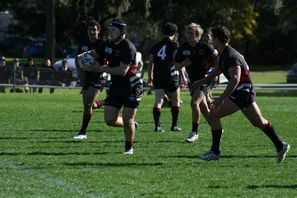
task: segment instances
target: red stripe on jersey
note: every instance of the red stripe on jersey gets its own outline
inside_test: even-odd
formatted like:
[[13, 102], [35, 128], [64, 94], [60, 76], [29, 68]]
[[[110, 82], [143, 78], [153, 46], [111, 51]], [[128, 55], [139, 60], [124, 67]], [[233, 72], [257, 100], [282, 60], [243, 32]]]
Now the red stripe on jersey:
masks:
[[250, 80], [249, 76], [241, 76], [240, 81], [240, 82], [247, 81], [245, 82], [250, 82]]
[[126, 75], [127, 76], [129, 77], [133, 75], [137, 74], [137, 69], [136, 64], [130, 64], [129, 70], [128, 71]]

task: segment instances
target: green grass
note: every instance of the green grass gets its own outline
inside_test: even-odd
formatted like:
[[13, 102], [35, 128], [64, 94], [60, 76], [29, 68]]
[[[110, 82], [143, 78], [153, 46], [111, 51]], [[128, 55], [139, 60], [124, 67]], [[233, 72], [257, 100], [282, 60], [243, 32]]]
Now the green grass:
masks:
[[254, 84], [276, 84], [280, 83], [281, 84], [286, 83], [286, 79], [287, 71], [275, 71], [263, 72], [259, 71], [257, 72], [251, 72], [251, 77], [253, 81]]
[[81, 96], [78, 90], [59, 90], [51, 96], [45, 89], [44, 94], [0, 94], [0, 115], [1, 119], [0, 136], [0, 197], [125, 197], [297, 197], [296, 171], [297, 155], [295, 148], [297, 140], [295, 126], [296, 126], [297, 102], [296, 97], [258, 97], [257, 101], [265, 117], [273, 122], [281, 138], [289, 142], [292, 147], [285, 161], [281, 164], [275, 164], [276, 158], [274, 147], [266, 137], [249, 123], [240, 112], [222, 120], [225, 131], [221, 145], [222, 155], [220, 160], [215, 162], [206, 162], [197, 158], [197, 154], [202, 154], [209, 149], [211, 142], [210, 130], [204, 119], [201, 120], [201, 133], [199, 141], [193, 144], [188, 144], [183, 141], [191, 129], [191, 113], [189, 105], [190, 99], [187, 92], [183, 92], [182, 97], [183, 103], [180, 115], [180, 125], [184, 130], [180, 133], [169, 132], [170, 126], [170, 109], [164, 108], [161, 117], [161, 121], [167, 132], [160, 134], [153, 133], [152, 106], [154, 96], [144, 96], [137, 114], [140, 127], [136, 135], [135, 154], [131, 156], [123, 156], [123, 129], [106, 126], [103, 122], [103, 109], [96, 110], [89, 127], [89, 137], [87, 141], [79, 142], [71, 138], [80, 127], [82, 114]]

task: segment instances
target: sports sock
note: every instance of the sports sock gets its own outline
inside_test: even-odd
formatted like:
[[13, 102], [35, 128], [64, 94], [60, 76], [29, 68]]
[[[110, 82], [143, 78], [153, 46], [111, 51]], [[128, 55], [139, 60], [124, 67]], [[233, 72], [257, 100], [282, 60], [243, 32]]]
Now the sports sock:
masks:
[[222, 133], [222, 129], [218, 130], [212, 130], [212, 143], [211, 152], [212, 150], [215, 154], [219, 154], [220, 152], [220, 148], [219, 150], [220, 145], [220, 141]]
[[83, 117], [82, 125], [81, 129], [79, 133], [81, 134], [85, 134], [86, 133], [86, 129], [87, 129], [89, 123], [92, 116], [92, 114], [84, 114]]
[[104, 103], [100, 100], [96, 99], [94, 102], [93, 106], [92, 104], [92, 109], [96, 109], [101, 107], [103, 104]]
[[192, 125], [192, 132], [196, 132], [197, 135], [198, 132], [199, 123], [198, 122], [194, 122], [193, 120]]
[[180, 108], [181, 107], [171, 107], [172, 121], [172, 126], [177, 126], [177, 122], [179, 114]]
[[153, 114], [155, 126], [156, 128], [160, 126], [160, 122], [161, 108], [154, 108], [153, 110]]
[[264, 129], [262, 130], [270, 139], [273, 143], [277, 150], [278, 151], [280, 151], [282, 148], [282, 143], [276, 133], [274, 128], [271, 123], [272, 122], [268, 122], [268, 123]]
[[132, 148], [133, 144], [133, 140], [127, 141], [126, 139], [125, 144], [125, 150], [127, 151]]

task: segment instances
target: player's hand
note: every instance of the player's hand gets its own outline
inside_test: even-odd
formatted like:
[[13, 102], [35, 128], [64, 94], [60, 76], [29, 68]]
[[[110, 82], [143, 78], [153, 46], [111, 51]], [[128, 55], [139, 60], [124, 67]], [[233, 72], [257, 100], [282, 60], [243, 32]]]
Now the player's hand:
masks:
[[211, 111], [215, 113], [217, 113], [220, 109], [224, 102], [223, 100], [219, 99], [215, 100], [212, 104], [211, 102], [210, 109]]
[[100, 68], [101, 66], [98, 61], [95, 60], [95, 62], [94, 66], [93, 66], [89, 68], [88, 69], [89, 72], [95, 73], [99, 73], [100, 72]]
[[153, 81], [150, 77], [148, 80], [148, 83], [147, 83], [149, 87], [152, 87], [153, 85]]

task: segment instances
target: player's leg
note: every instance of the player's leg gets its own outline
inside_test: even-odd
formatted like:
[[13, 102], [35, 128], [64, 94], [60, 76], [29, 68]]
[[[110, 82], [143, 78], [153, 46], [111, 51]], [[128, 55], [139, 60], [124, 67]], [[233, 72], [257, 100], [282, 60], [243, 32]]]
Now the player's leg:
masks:
[[161, 128], [160, 119], [161, 113], [163, 100], [165, 93], [163, 89], [155, 89], [155, 98], [153, 111], [153, 115], [155, 126], [155, 131], [158, 132], [163, 132], [165, 131]]
[[85, 139], [87, 138], [87, 134], [86, 130], [88, 126], [92, 116], [92, 105], [97, 96], [101, 93], [100, 92], [97, 88], [91, 86], [87, 89], [84, 89], [82, 92], [83, 103], [84, 107], [82, 123], [81, 128], [78, 134], [73, 138], [78, 139]]
[[112, 106], [108, 105], [107, 104], [104, 108], [104, 118], [107, 125], [117, 127], [124, 127], [123, 118], [119, 116], [119, 114], [121, 107]]
[[212, 145], [210, 151], [200, 156], [202, 159], [207, 160], [218, 160], [220, 152], [220, 142], [223, 130], [221, 125], [220, 118], [230, 115], [234, 113], [239, 110], [239, 107], [232, 101], [228, 98], [226, 98], [223, 105], [215, 112], [211, 110], [209, 114], [208, 120], [211, 126], [212, 134]]
[[285, 156], [288, 151], [290, 147], [287, 143], [281, 141], [278, 136], [271, 122], [270, 122], [263, 117], [261, 112], [256, 102], [254, 101], [253, 103], [249, 105], [246, 109], [242, 110], [244, 114], [255, 127], [257, 127], [263, 131], [269, 138], [273, 143], [279, 155], [278, 158], [278, 162], [280, 162], [284, 160]]
[[180, 88], [177, 88], [175, 91], [171, 92], [166, 92], [166, 93], [170, 99], [172, 103], [171, 110], [172, 120], [171, 131], [179, 131], [183, 130], [178, 126], [178, 120], [180, 108]]
[[201, 113], [200, 106], [200, 105], [203, 100], [204, 95], [202, 91], [200, 89], [196, 89], [190, 94], [192, 95], [191, 100], [192, 119], [192, 130], [186, 139], [187, 142], [191, 143], [197, 140], [199, 136], [198, 133], [200, 118]]
[[134, 117], [135, 117], [137, 110], [136, 108], [124, 107], [123, 110], [123, 122], [124, 126], [125, 142], [125, 150], [124, 154], [133, 154], [133, 147], [135, 131]]

